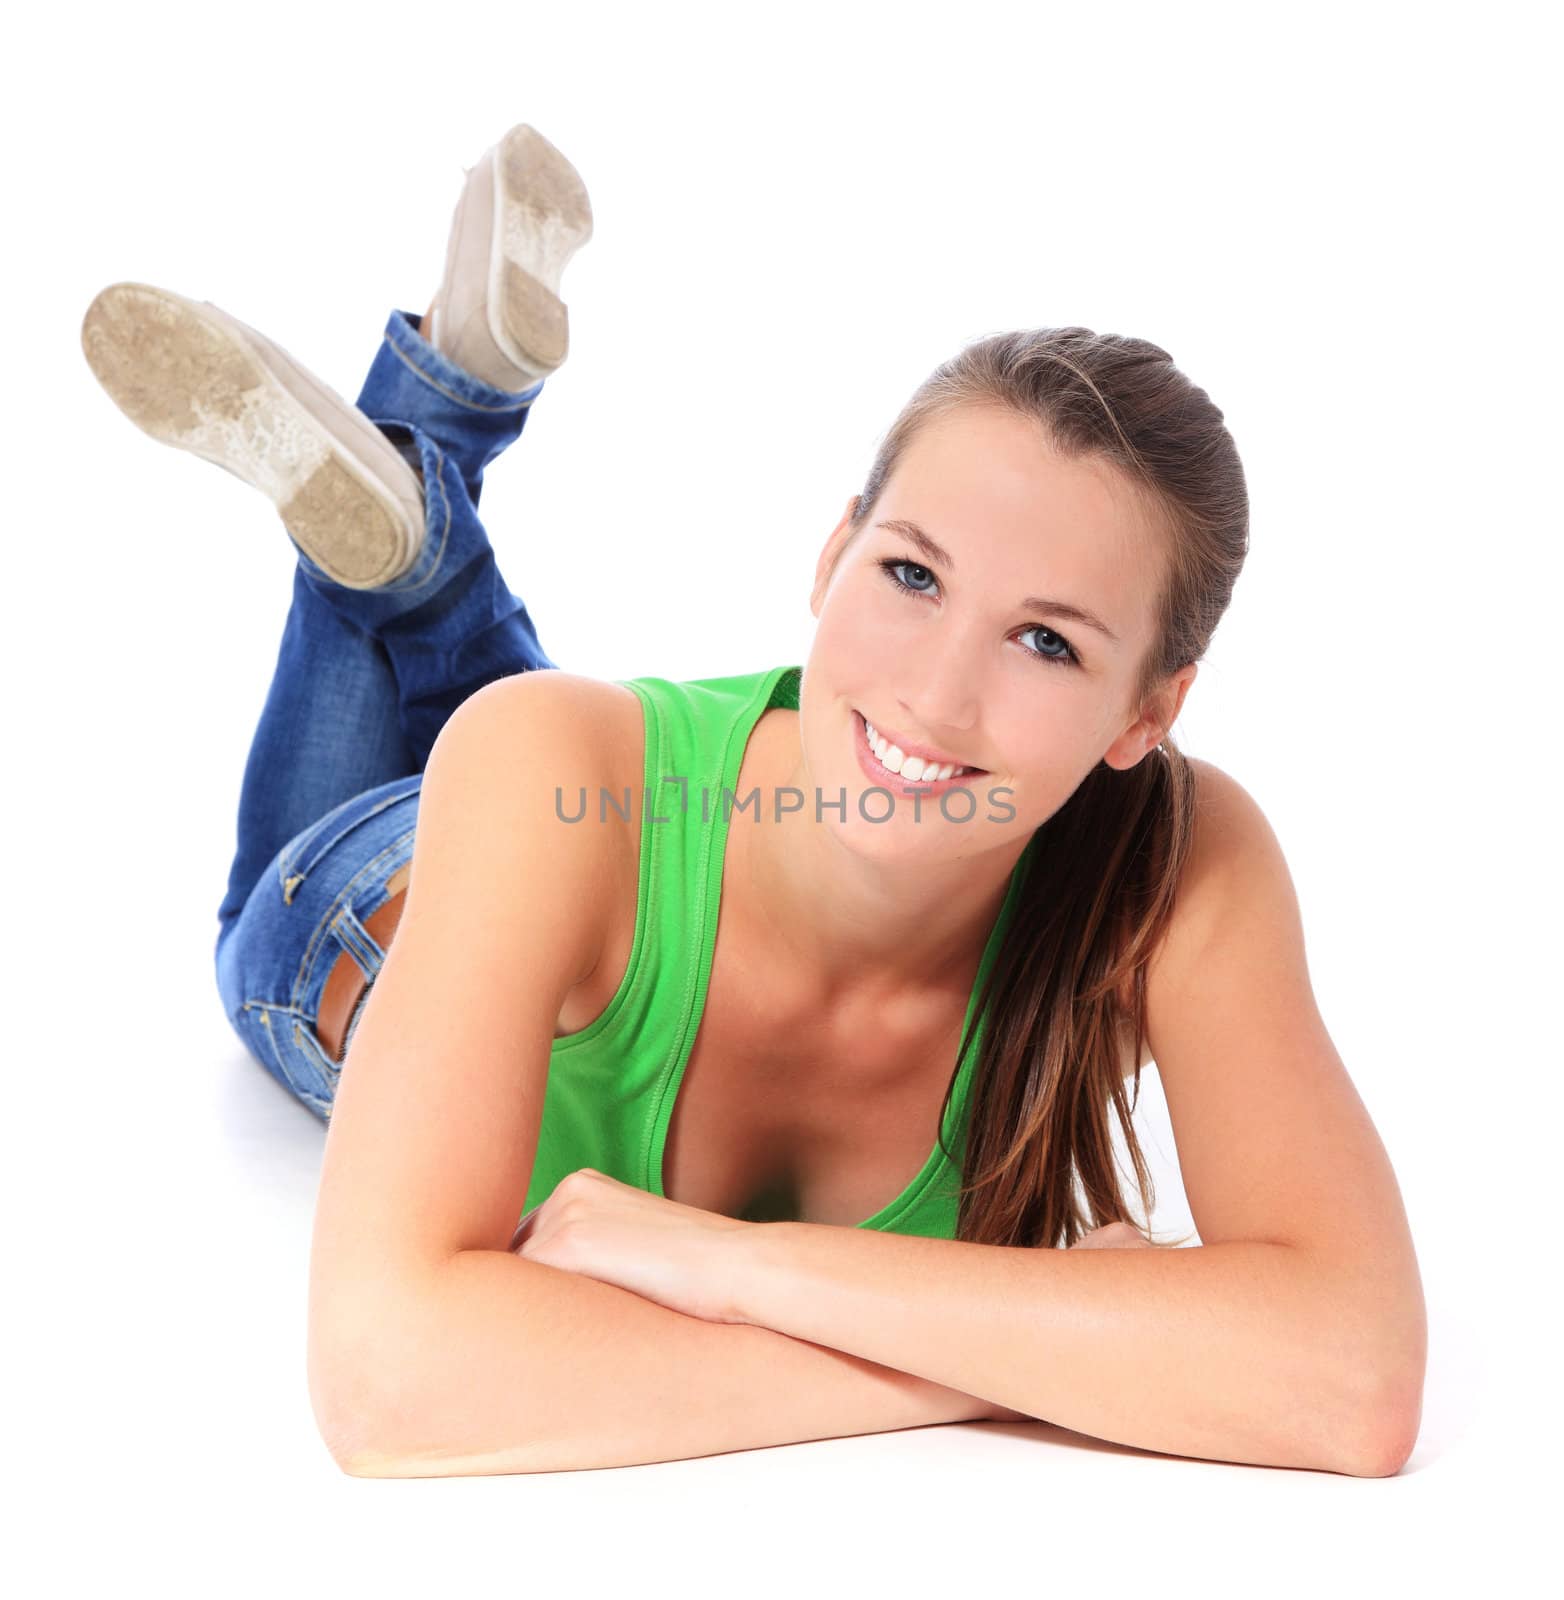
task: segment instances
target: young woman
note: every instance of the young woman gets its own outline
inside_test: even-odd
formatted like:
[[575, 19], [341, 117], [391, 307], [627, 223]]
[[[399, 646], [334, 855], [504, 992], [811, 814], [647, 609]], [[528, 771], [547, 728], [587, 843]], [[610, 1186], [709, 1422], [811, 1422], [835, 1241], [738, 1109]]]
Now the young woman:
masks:
[[[221, 310], [134, 283], [106, 288], [85, 316], [84, 350], [109, 395], [148, 433], [235, 471], [274, 500], [299, 554], [292, 606], [246, 771], [215, 962], [227, 1016], [265, 1070], [329, 1125], [312, 1250], [308, 1381], [324, 1439], [349, 1473], [414, 1476], [626, 1464], [948, 1420], [1033, 1417], [1152, 1450], [1369, 1475], [1397, 1471], [1417, 1436], [1425, 1355], [1420, 1276], [1392, 1168], [1313, 1003], [1293, 887], [1273, 832], [1239, 783], [1178, 749], [1170, 734], [1247, 550], [1245, 475], [1220, 411], [1154, 343], [1067, 326], [998, 334], [957, 353], [914, 393], [820, 553], [809, 602], [818, 625], [808, 661], [698, 680], [598, 680], [553, 669], [526, 607], [503, 582], [476, 511], [484, 469], [515, 437], [569, 345], [560, 274], [592, 229], [585, 187], [558, 149], [522, 124], [469, 172], [430, 312], [393, 314], [355, 408]], [[1150, 1249], [1120, 1189], [1109, 1111], [1125, 1134], [1143, 1217], [1154, 1206], [1124, 1084], [1156, 1059], [1201, 1247]]]

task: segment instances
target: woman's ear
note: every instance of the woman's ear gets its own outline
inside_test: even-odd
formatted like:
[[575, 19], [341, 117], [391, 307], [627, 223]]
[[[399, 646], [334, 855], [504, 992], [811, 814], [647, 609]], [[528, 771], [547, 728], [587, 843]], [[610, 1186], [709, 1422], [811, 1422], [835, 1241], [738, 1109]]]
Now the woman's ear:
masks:
[[852, 536], [851, 521], [861, 498], [855, 494], [849, 500], [841, 519], [829, 536], [818, 557], [815, 580], [810, 599], [811, 614], [817, 617], [826, 592], [841, 556]]
[[1117, 770], [1128, 770], [1159, 744], [1176, 719], [1188, 690], [1197, 674], [1198, 664], [1190, 663], [1168, 678], [1147, 710], [1123, 731], [1105, 753], [1103, 759], [1107, 765]]

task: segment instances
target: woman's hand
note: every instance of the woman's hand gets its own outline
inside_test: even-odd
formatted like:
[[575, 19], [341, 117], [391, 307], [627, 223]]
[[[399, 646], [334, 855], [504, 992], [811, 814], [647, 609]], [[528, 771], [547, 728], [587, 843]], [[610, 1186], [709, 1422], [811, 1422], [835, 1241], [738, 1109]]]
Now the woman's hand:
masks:
[[546, 1200], [523, 1218], [508, 1248], [518, 1256], [621, 1287], [674, 1310], [712, 1322], [745, 1323], [735, 1299], [740, 1263], [740, 1236], [758, 1225], [658, 1197], [587, 1167], [565, 1176]]
[[1078, 1239], [1071, 1249], [1121, 1248], [1155, 1248], [1134, 1225], [1124, 1221], [1116, 1221], [1094, 1230]]

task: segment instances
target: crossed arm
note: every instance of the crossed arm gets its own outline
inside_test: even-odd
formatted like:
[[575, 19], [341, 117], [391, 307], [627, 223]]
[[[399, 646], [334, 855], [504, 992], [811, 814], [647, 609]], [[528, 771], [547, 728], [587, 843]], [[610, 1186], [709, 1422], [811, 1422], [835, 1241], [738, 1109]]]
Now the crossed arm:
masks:
[[1347, 1273], [1286, 1242], [1234, 1240], [1192, 1249], [1027, 1250], [787, 1223], [771, 1225], [753, 1244], [753, 1265], [739, 1303], [761, 1325], [909, 1372], [1023, 1414], [1104, 1439], [1171, 1454], [1366, 1475], [1392, 1475], [1409, 1456], [1417, 1425], [1404, 1384], [1389, 1370], [1366, 1286], [1354, 1293]]
[[[566, 1179], [538, 1212], [521, 1253], [466, 1249], [445, 1263], [439, 1291], [425, 1295], [421, 1344], [440, 1349], [441, 1389], [377, 1391], [378, 1440], [337, 1458], [360, 1475], [547, 1470], [656, 1460], [928, 1423], [1019, 1414], [1129, 1445], [1175, 1454], [1375, 1476], [1396, 1473], [1411, 1453], [1420, 1418], [1427, 1329], [1415, 1253], [1391, 1164], [1319, 1017], [1308, 980], [1296, 899], [1276, 839], [1247, 793], [1220, 774], [1206, 781], [1218, 823], [1175, 925], [1148, 976], [1148, 1030], [1175, 1129], [1186, 1193], [1204, 1245], [1191, 1249], [1035, 1251], [798, 1223], [747, 1224], [693, 1209], [586, 1172]], [[500, 1326], [525, 1330], [524, 1345], [496, 1346]], [[468, 1377], [457, 1404], [451, 1373]]]

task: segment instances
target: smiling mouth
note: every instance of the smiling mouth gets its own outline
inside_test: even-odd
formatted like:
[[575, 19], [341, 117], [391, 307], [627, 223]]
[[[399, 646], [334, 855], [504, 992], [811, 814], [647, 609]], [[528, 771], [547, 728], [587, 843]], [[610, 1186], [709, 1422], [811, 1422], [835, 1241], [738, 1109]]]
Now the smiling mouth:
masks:
[[[898, 748], [870, 725], [862, 713], [855, 710], [856, 734], [862, 752], [874, 766], [904, 783], [934, 784], [947, 783], [956, 784], [985, 775], [987, 770], [962, 763], [927, 761], [918, 756], [901, 756]], [[896, 766], [888, 765], [889, 760], [897, 762]]]

